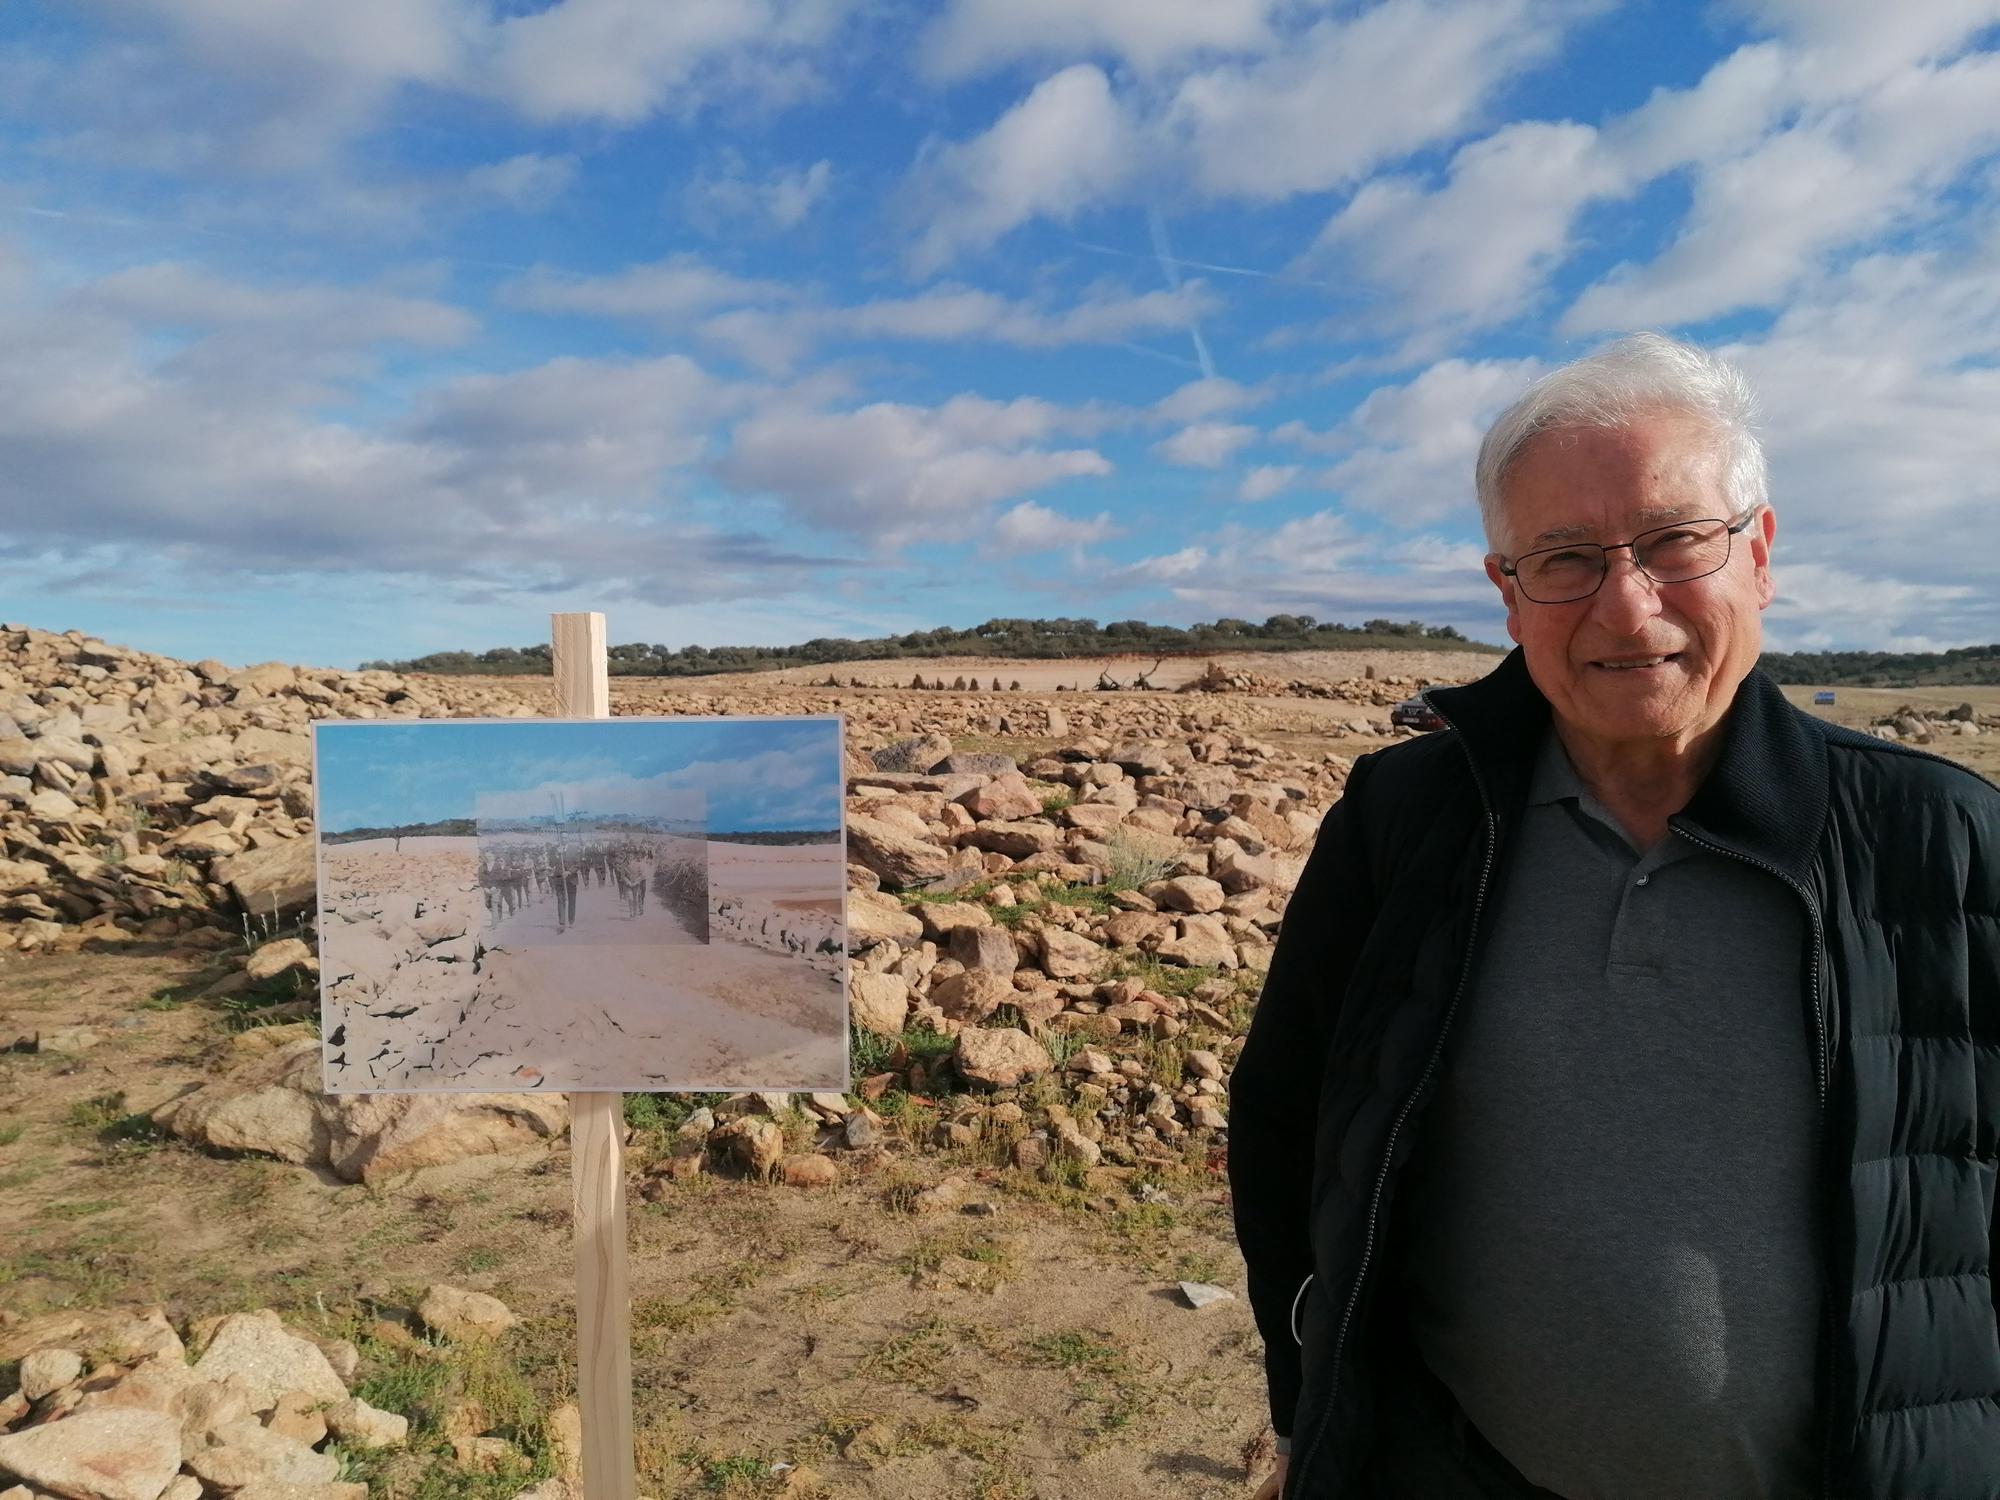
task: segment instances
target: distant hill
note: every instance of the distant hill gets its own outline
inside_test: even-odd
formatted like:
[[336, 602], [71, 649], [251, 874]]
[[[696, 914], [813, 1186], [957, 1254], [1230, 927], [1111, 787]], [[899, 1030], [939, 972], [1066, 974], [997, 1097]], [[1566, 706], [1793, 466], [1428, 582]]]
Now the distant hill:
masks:
[[1807, 653], [1764, 653], [1760, 663], [1779, 683], [1803, 685], [1898, 687], [2000, 685], [2000, 643], [1934, 652], [1909, 653], [1858, 651], [1838, 651]]
[[[1454, 627], [1376, 619], [1354, 626], [1297, 615], [1276, 615], [1259, 624], [1231, 617], [1183, 628], [1130, 620], [1101, 625], [1093, 619], [996, 619], [968, 629], [941, 628], [891, 637], [863, 639], [819, 638], [792, 646], [686, 646], [675, 650], [660, 644], [633, 643], [608, 647], [608, 668], [611, 675], [687, 676], [941, 656], [989, 656], [1002, 658], [1073, 659], [1132, 654], [1173, 655], [1222, 652], [1324, 650], [1460, 650], [1497, 655], [1498, 648], [1465, 639]], [[545, 642], [514, 648], [443, 652], [409, 660], [365, 662], [362, 668], [447, 675], [551, 675], [551, 647]]]

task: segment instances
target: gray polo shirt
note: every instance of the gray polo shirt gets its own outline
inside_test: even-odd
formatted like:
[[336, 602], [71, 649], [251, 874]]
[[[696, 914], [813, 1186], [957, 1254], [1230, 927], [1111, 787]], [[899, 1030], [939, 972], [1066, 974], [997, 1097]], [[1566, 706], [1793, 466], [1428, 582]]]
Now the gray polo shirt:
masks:
[[1787, 1500], [1811, 1492], [1820, 1279], [1812, 1224], [1818, 1102], [1802, 980], [1804, 913], [1779, 880], [1673, 835], [1642, 855], [1581, 782], [1552, 732], [1490, 904], [1483, 959], [1454, 1025], [1436, 1098], [1424, 1121], [1402, 1211], [1412, 1239], [1407, 1273], [1415, 1345], [1482, 1435], [1532, 1482], [1572, 1500]]

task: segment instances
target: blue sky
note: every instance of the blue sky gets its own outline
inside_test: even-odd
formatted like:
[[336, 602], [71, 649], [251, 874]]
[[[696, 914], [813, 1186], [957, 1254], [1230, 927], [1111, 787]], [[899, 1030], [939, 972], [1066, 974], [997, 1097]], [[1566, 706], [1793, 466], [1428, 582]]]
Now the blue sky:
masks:
[[404, 724], [351, 722], [315, 726], [321, 826], [331, 831], [425, 823], [492, 813], [546, 812], [554, 806], [548, 792], [562, 788], [566, 811], [606, 814], [641, 813], [680, 818], [704, 811], [709, 831], [827, 830], [839, 826], [842, 784], [836, 721], [832, 720], [623, 719], [599, 722], [435, 720]]
[[1420, 618], [1501, 639], [1471, 502], [1470, 461], [1482, 424], [1538, 372], [1618, 331], [1659, 326], [1727, 348], [1758, 383], [1780, 527], [1773, 645], [1945, 647], [2000, 637], [2000, 0], [1630, 0], [899, 0], [342, 0], [17, 0], [0, 12], [0, 617], [187, 656], [332, 664], [545, 639], [549, 611], [604, 609], [613, 642], [762, 643], [973, 624], [992, 616]]

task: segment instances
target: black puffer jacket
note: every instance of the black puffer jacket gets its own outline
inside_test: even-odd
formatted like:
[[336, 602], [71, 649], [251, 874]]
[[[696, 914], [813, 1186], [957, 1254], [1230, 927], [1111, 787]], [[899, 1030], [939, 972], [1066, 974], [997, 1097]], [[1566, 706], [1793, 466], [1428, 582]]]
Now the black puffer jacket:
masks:
[[[1815, 1051], [1821, 1095], [1822, 1230], [1828, 1294], [1819, 1357], [1825, 1495], [1862, 1500], [2000, 1500], [2000, 1293], [1996, 1293], [1996, 1156], [2000, 1156], [2000, 792], [1958, 766], [1828, 725], [1793, 708], [1759, 671], [1739, 690], [1717, 766], [1673, 826], [1686, 837], [1769, 871], [1798, 893], [1811, 935], [1799, 1016]], [[1293, 1441], [1286, 1500], [1341, 1500], [1357, 1494], [1375, 1430], [1374, 1387], [1402, 1347], [1395, 1274], [1398, 1185], [1477, 962], [1486, 889], [1518, 815], [1549, 710], [1517, 651], [1478, 684], [1428, 694], [1452, 729], [1362, 758], [1322, 830], [1292, 903], [1249, 1036], [1231, 1081], [1231, 1173], [1237, 1230], [1265, 1350], [1274, 1427]]]

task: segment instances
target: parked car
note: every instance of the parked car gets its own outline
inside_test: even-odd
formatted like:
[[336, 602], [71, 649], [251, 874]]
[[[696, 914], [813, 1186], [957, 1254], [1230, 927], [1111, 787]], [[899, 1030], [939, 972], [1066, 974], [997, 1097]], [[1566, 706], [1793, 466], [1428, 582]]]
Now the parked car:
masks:
[[1390, 721], [1393, 726], [1411, 728], [1424, 733], [1445, 729], [1447, 725], [1443, 717], [1421, 697], [1413, 697], [1394, 706], [1390, 713]]

